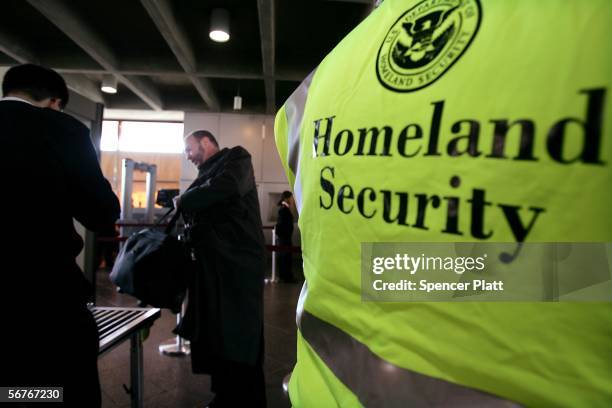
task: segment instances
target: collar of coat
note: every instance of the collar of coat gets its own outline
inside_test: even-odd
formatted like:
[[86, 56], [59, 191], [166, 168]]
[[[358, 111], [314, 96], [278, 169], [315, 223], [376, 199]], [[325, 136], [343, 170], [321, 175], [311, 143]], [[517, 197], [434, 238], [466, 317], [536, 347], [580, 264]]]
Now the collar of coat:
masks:
[[228, 148], [223, 148], [210, 157], [203, 163], [199, 166], [198, 167], [199, 173], [201, 174], [206, 172], [212, 168], [218, 162], [224, 157], [229, 150]]

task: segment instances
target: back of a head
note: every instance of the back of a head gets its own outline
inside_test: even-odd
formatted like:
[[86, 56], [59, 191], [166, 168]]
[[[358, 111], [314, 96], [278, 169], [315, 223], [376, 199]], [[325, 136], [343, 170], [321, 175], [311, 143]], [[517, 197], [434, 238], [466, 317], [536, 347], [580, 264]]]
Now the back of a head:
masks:
[[8, 96], [9, 94], [17, 92], [26, 94], [36, 101], [41, 101], [48, 98], [61, 100], [61, 109], [67, 105], [69, 98], [68, 90], [64, 79], [56, 72], [51, 69], [37, 65], [31, 64], [23, 64], [12, 67], [6, 73], [2, 85], [3, 96]]
[[280, 201], [278, 203], [279, 207], [283, 202], [289, 199], [293, 196], [292, 192], [286, 190], [282, 192]]

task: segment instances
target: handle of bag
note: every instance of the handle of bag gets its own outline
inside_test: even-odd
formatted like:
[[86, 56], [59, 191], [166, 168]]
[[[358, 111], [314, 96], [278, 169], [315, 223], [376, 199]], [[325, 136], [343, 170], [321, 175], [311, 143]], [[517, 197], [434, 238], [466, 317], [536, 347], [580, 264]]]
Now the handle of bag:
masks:
[[156, 226], [160, 226], [165, 220], [168, 216], [170, 214], [175, 210], [174, 206], [173, 208], [170, 208], [165, 214], [161, 216], [157, 222], [155, 224]]
[[[165, 229], [165, 233], [168, 234], [174, 227], [177, 221], [180, 214], [178, 211], [172, 216]], [[159, 219], [155, 224], [155, 226], [161, 226], [163, 223], [172, 212], [176, 210], [176, 208], [171, 208], [162, 216]]]
[[[168, 224], [165, 229], [165, 233], [168, 234], [171, 232], [175, 225], [178, 220], [180, 213], [177, 209], [178, 208], [172, 208], [164, 214], [159, 220], [156, 224], [159, 225], [174, 211], [177, 210], [168, 223]], [[187, 191], [198, 184], [199, 184], [199, 178], [196, 178], [192, 183], [186, 190]]]
[[[168, 234], [171, 232], [175, 225], [181, 213], [177, 210], [168, 223], [165, 229], [165, 233]], [[175, 208], [173, 208], [164, 215], [161, 220], [162, 220], [168, 216], [171, 212], [175, 210]]]

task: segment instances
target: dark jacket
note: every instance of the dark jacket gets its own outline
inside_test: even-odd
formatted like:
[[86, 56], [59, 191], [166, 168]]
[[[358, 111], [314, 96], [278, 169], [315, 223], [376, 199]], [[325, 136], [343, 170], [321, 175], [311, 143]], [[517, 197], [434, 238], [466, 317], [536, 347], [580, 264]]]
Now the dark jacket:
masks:
[[292, 237], [294, 226], [294, 220], [293, 215], [290, 209], [282, 203], [279, 207], [277, 221], [275, 229], [277, 235], [279, 239], [279, 243], [282, 245], [291, 245], [292, 241]]
[[194, 372], [209, 372], [216, 360], [221, 359], [254, 365], [262, 348], [263, 322], [264, 241], [256, 186], [250, 154], [242, 147], [221, 150], [200, 166], [197, 183], [181, 196], [179, 207], [188, 226], [187, 233], [188, 241], [194, 249], [198, 266], [189, 290], [188, 308], [179, 332], [192, 341], [192, 359]]
[[[0, 101], [0, 172], [3, 176], [0, 210], [5, 238], [0, 246], [1, 258], [5, 263], [2, 269], [3, 287], [11, 290], [8, 302], [17, 303], [22, 308], [28, 305], [52, 305], [83, 303], [91, 291], [75, 261], [84, 244], [74, 228], [73, 217], [89, 229], [95, 231], [111, 231], [120, 211], [119, 203], [109, 184], [103, 177], [87, 128], [77, 120], [63, 113], [35, 107], [21, 101]], [[18, 268], [6, 268], [10, 261], [19, 264]]]

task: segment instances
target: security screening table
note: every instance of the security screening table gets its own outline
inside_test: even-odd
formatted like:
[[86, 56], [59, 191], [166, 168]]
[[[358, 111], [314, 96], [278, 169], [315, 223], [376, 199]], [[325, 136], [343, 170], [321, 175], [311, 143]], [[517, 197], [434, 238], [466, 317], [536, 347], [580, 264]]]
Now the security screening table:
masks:
[[143, 353], [142, 344], [144, 331], [152, 326], [155, 320], [159, 318], [161, 314], [159, 308], [136, 308], [114, 307], [98, 307], [92, 306], [90, 309], [95, 319], [99, 332], [99, 357], [129, 338], [130, 342], [130, 376], [131, 380], [130, 395], [132, 408], [141, 408], [143, 404]]

